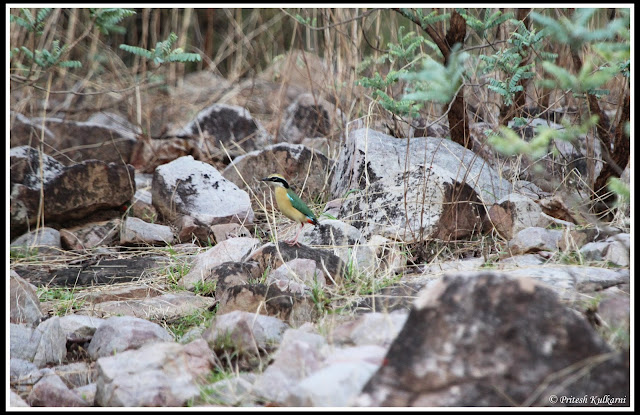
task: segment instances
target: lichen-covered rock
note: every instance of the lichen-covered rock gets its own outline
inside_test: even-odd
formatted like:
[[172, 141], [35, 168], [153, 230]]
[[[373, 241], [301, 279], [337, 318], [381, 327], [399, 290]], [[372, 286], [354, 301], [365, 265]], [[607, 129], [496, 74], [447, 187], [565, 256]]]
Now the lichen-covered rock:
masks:
[[576, 405], [566, 401], [555, 401], [554, 396], [594, 396], [629, 397], [629, 360], [622, 355], [613, 352], [583, 317], [562, 305], [551, 290], [537, 285], [532, 279], [506, 277], [497, 273], [486, 272], [444, 277], [440, 282], [421, 292], [403, 328], [391, 345], [384, 364], [365, 386], [356, 403], [362, 406], [557, 406]]
[[243, 224], [253, 222], [254, 216], [249, 196], [246, 192], [240, 189], [233, 183], [225, 178], [211, 165], [196, 160], [191, 156], [185, 156], [158, 167], [153, 175], [152, 194], [153, 204], [166, 220], [174, 220], [181, 215], [188, 215], [207, 225], [233, 222]]
[[344, 199], [337, 219], [346, 218], [367, 237], [377, 234], [393, 239], [408, 242], [422, 241], [427, 238], [450, 239], [462, 238], [480, 229], [485, 210], [483, 205], [490, 205], [509, 193], [510, 185], [479, 157], [469, 150], [449, 140], [433, 138], [414, 138], [410, 140], [400, 140], [369, 129], [359, 129], [351, 132], [340, 153], [331, 187], [332, 197]]
[[51, 162], [44, 174], [44, 184], [40, 186], [40, 180], [37, 149], [26, 149], [11, 155], [18, 160], [16, 165], [28, 164], [32, 168], [12, 181], [10, 193], [10, 219], [11, 235], [16, 236], [28, 227], [36, 224], [41, 201], [41, 190], [44, 194], [44, 216], [47, 221], [62, 223], [76, 219], [80, 219], [100, 210], [120, 208], [134, 196], [135, 188], [133, 167], [119, 163], [107, 163], [96, 160], [88, 160], [81, 163], [66, 167]]
[[323, 219], [318, 226], [312, 227], [307, 227], [301, 231], [299, 239], [300, 243], [322, 249], [328, 249], [343, 260], [346, 263], [354, 263], [359, 271], [372, 271], [377, 268], [379, 264], [377, 260], [375, 249], [367, 243], [360, 230], [340, 220], [328, 219]]
[[124, 351], [113, 356], [101, 357], [96, 363], [98, 370], [95, 401], [98, 406], [151, 407], [171, 407], [182, 406], [200, 394], [200, 385], [204, 383], [205, 378], [214, 367], [214, 355], [205, 342], [201, 339], [185, 345], [169, 342], [148, 344], [136, 350]]
[[331, 123], [335, 119], [337, 110], [335, 107], [319, 97], [311, 94], [302, 94], [291, 104], [286, 108], [280, 130], [280, 134], [287, 142], [294, 143], [300, 143], [305, 137], [315, 137], [328, 136], [331, 132]]
[[271, 139], [262, 125], [252, 117], [248, 110], [240, 106], [216, 103], [200, 111], [194, 120], [190, 122], [182, 128], [170, 133], [180, 138], [187, 137], [191, 138], [200, 136], [204, 138], [202, 146], [203, 152], [214, 155], [224, 155], [221, 144], [230, 152], [236, 153], [238, 146], [245, 151], [254, 150], [268, 144]]

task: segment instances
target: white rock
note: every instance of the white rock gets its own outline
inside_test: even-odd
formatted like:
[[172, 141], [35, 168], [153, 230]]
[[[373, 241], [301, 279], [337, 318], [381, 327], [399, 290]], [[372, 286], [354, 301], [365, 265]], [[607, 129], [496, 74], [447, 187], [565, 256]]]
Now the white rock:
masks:
[[518, 232], [511, 241], [509, 241], [508, 247], [514, 253], [527, 253], [541, 251], [556, 251], [558, 248], [558, 244], [563, 236], [563, 230], [546, 229], [538, 227], [529, 227]]
[[163, 244], [168, 245], [174, 243], [174, 236], [170, 227], [163, 225], [149, 223], [135, 217], [127, 217], [124, 223], [120, 237], [120, 243], [124, 245], [127, 244], [148, 244], [152, 245]]
[[279, 344], [282, 338], [283, 332], [288, 328], [287, 324], [274, 317], [257, 314], [237, 310], [231, 312], [216, 316], [210, 328], [205, 331], [202, 336], [214, 350], [222, 348], [232, 347], [239, 352], [248, 354], [257, 353], [260, 349], [273, 348]]
[[98, 371], [95, 400], [98, 406], [123, 406], [127, 407], [150, 406], [183, 406], [188, 400], [199, 396], [200, 392], [199, 384], [214, 367], [214, 355], [201, 338], [186, 345], [170, 342], [148, 344], [136, 350], [130, 350], [111, 356], [99, 358], [96, 363]]
[[161, 342], [166, 341], [172, 341], [173, 337], [162, 327], [157, 324], [151, 322], [140, 318], [128, 316], [118, 316], [106, 319], [99, 327], [96, 331], [91, 341], [87, 350], [92, 359], [121, 353], [126, 350], [139, 348], [147, 343]]
[[[340, 154], [331, 186], [332, 196], [338, 198], [350, 193], [342, 203], [340, 217], [348, 217], [366, 238], [375, 233], [393, 239], [413, 242], [437, 235], [444, 238], [452, 236], [458, 237], [473, 230], [480, 216], [474, 205], [465, 202], [477, 196], [485, 204], [493, 203], [508, 193], [512, 186], [471, 151], [449, 140], [436, 138], [415, 138], [403, 141], [369, 129], [361, 129], [351, 132]], [[465, 197], [456, 205], [461, 219], [454, 224], [449, 215], [443, 215], [445, 206], [451, 206], [448, 202], [464, 188]]]
[[253, 222], [254, 216], [249, 195], [244, 191], [240, 189], [232, 182], [226, 179], [212, 166], [206, 163], [194, 160], [192, 156], [183, 156], [169, 163], [156, 167], [152, 187], [152, 194], [153, 204], [166, 218], [174, 219], [179, 215], [188, 215], [207, 225], [232, 222], [243, 224], [249, 224]]
[[287, 405], [292, 406], [335, 407], [343, 407], [348, 405], [360, 392], [369, 379], [378, 369], [379, 365], [359, 361], [352, 363], [337, 363], [324, 368], [299, 382], [292, 390], [285, 401]]
[[252, 252], [260, 243], [259, 239], [251, 238], [238, 237], [228, 239], [221, 242], [204, 252], [197, 255], [194, 260], [192, 267], [187, 275], [182, 278], [182, 283], [187, 289], [191, 290], [198, 281], [204, 281], [211, 270], [225, 262], [240, 262]]

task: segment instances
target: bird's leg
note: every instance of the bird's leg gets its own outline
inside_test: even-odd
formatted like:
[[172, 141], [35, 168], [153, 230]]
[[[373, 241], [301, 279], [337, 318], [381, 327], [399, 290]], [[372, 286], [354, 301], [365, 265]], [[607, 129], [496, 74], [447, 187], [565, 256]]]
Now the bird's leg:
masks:
[[291, 241], [287, 241], [286, 243], [290, 246], [300, 246], [298, 242], [299, 235], [304, 226], [304, 223], [303, 223], [297, 233], [295, 238]]

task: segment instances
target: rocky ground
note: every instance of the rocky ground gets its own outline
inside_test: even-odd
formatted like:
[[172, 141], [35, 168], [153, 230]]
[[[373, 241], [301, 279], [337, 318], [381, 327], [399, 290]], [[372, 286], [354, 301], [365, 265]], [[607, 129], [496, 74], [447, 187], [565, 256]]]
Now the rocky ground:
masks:
[[[83, 121], [29, 118], [12, 112], [10, 198], [11, 267], [10, 284], [10, 366], [11, 406], [552, 406], [630, 406], [630, 222], [623, 206], [610, 223], [595, 223], [572, 205], [575, 194], [559, 193], [534, 176], [518, 181], [498, 158], [481, 156], [446, 139], [446, 124], [427, 137], [394, 138], [379, 125], [347, 120], [328, 100], [293, 85], [284, 92], [285, 111], [277, 119], [269, 97], [284, 95], [272, 82], [231, 86], [201, 74], [172, 94], [190, 96], [193, 107], [205, 107], [190, 118], [154, 125], [153, 140], [128, 123], [121, 114], [101, 112]], [[283, 174], [320, 217], [319, 227], [305, 226], [297, 248], [282, 243], [298, 229], [274, 210], [271, 193], [260, 179], [273, 172]], [[570, 164], [581, 158], [579, 145], [559, 151]], [[475, 142], [481, 143], [488, 124], [472, 124]], [[557, 166], [559, 152], [535, 163]], [[202, 90], [218, 101], [205, 103]], [[38, 148], [39, 137], [45, 137], [46, 147]], [[568, 398], [588, 396], [586, 403]]]

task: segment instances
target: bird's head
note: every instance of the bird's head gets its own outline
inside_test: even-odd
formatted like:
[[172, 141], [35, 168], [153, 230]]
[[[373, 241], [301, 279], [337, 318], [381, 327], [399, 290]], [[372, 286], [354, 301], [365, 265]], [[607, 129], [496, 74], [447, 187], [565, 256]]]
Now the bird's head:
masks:
[[260, 180], [262, 181], [267, 181], [270, 185], [283, 187], [287, 189], [289, 188], [289, 184], [283, 176], [279, 174], [272, 174]]

